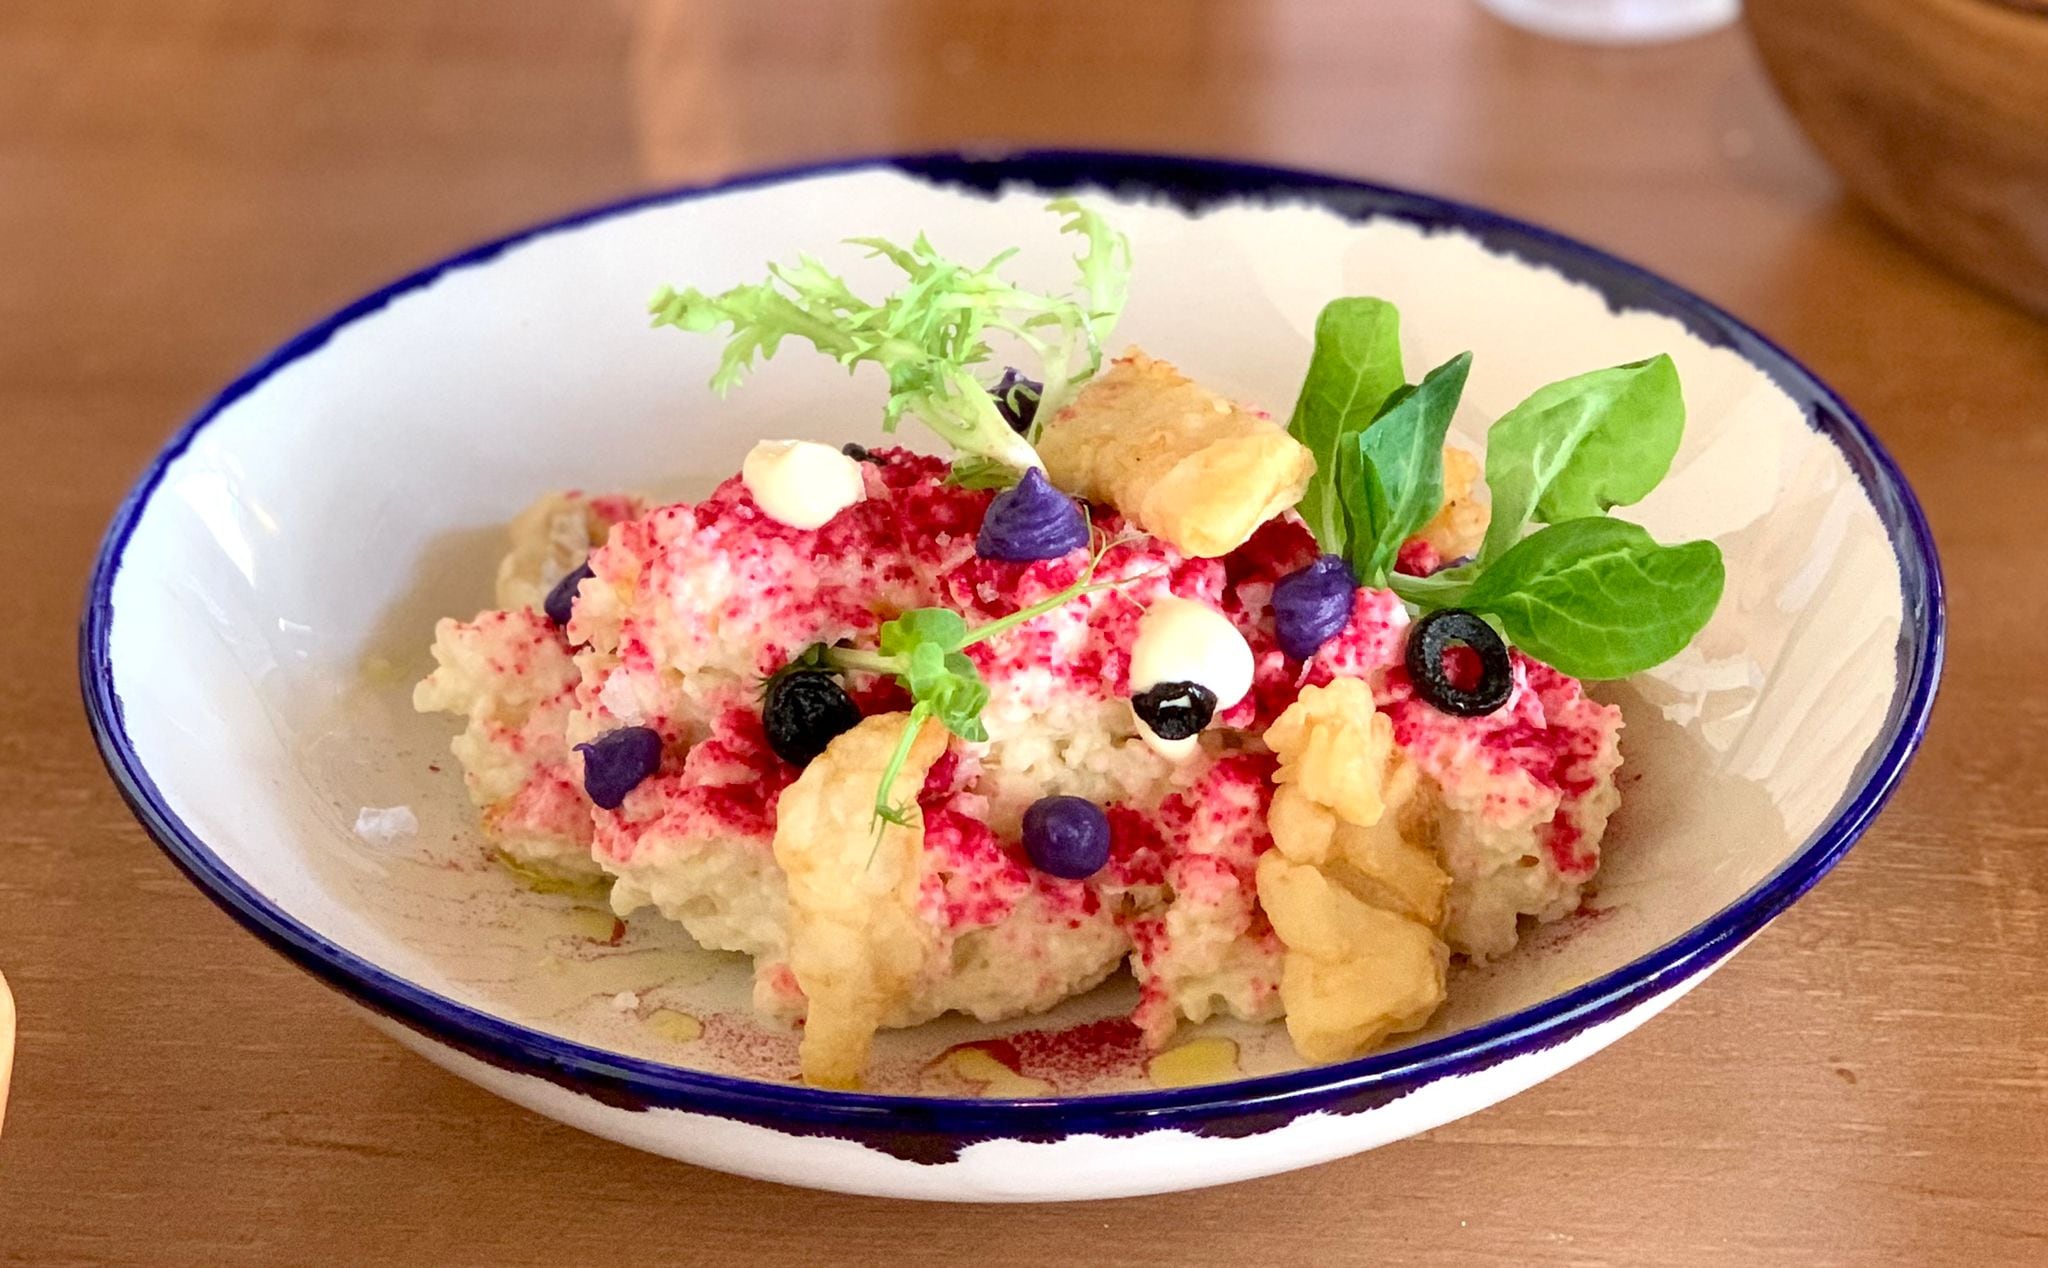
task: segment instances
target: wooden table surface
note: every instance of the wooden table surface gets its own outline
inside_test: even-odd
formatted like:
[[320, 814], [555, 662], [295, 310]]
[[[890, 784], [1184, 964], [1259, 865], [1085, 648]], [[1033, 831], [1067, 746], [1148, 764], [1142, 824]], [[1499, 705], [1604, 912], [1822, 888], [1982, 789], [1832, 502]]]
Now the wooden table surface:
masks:
[[[0, 519], [12, 562], [0, 626], [9, 661], [0, 715], [0, 960], [21, 1005], [21, 1049], [0, 1156], [0, 1263], [49, 1264], [822, 1262], [1809, 1263], [2048, 1262], [2048, 678], [2048, 327], [1945, 277], [1850, 207], [1786, 119], [1739, 31], [1651, 50], [1591, 50], [1520, 36], [1460, 0], [764, 3], [316, 0], [9, 0], [0, 7]], [[178, 420], [281, 336], [387, 278], [486, 234], [652, 185], [852, 151], [1054, 142], [1220, 153], [1304, 164], [1471, 198], [1638, 258], [1753, 321], [1838, 386], [1892, 447], [1928, 505], [1952, 583], [1951, 666], [1928, 745], [1895, 803], [1838, 871], [1712, 980], [1619, 1046], [1506, 1104], [1376, 1154], [1226, 1190], [1062, 1208], [943, 1208], [810, 1194], [699, 1171], [584, 1136], [501, 1102], [395, 1047], [185, 883], [131, 820], [98, 765], [76, 701], [73, 631], [91, 553], [117, 499]]]

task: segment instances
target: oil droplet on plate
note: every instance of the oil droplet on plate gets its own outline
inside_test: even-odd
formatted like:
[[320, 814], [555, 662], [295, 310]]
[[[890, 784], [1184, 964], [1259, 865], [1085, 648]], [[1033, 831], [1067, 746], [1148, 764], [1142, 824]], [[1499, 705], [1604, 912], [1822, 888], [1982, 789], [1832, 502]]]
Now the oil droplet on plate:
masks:
[[611, 911], [578, 907], [562, 914], [562, 923], [566, 934], [591, 941], [612, 944], [617, 941], [619, 923]]
[[1241, 1073], [1238, 1062], [1239, 1051], [1236, 1043], [1228, 1039], [1211, 1037], [1195, 1039], [1159, 1054], [1148, 1063], [1147, 1072], [1152, 1085], [1162, 1088], [1176, 1088], [1224, 1081], [1238, 1077]]
[[645, 1020], [649, 1029], [667, 1041], [678, 1044], [694, 1042], [702, 1036], [703, 1028], [699, 1019], [691, 1015], [674, 1009], [664, 1007], [653, 1010]]
[[1024, 1098], [1050, 1095], [1054, 1088], [1046, 1081], [1022, 1075], [982, 1047], [969, 1045], [952, 1049], [932, 1063], [931, 1073], [940, 1077], [940, 1081], [966, 1084], [976, 1096], [998, 1098]]

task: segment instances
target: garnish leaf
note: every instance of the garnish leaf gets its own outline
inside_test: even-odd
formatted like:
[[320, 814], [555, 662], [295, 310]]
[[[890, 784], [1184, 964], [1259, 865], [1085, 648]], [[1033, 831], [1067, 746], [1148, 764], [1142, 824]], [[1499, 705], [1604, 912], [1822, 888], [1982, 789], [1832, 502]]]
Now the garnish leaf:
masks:
[[1391, 573], [1401, 545], [1435, 516], [1443, 501], [1443, 447], [1448, 428], [1462, 394], [1472, 359], [1467, 351], [1429, 372], [1417, 387], [1391, 395], [1389, 407], [1365, 431], [1346, 441], [1357, 446], [1378, 482], [1370, 491], [1370, 536], [1360, 534], [1360, 524], [1353, 523], [1349, 558], [1358, 576], [1368, 585], [1382, 585]]
[[1683, 649], [1709, 620], [1724, 589], [1724, 569], [1720, 549], [1710, 541], [1661, 546], [1639, 525], [1596, 515], [1552, 525], [1516, 543], [1482, 570], [1463, 597], [1462, 606], [1494, 619], [1516, 647], [1570, 676], [1588, 679], [1619, 679], [1661, 663]]
[[649, 304], [654, 323], [702, 333], [727, 325], [731, 330], [712, 385], [722, 392], [740, 383], [758, 359], [772, 358], [785, 336], [803, 338], [850, 370], [864, 362], [877, 363], [887, 375], [890, 391], [883, 413], [884, 430], [893, 431], [904, 413], [917, 417], [963, 454], [990, 459], [1018, 469], [1040, 465], [1031, 444], [1010, 427], [972, 368], [991, 359], [990, 335], [1005, 334], [1040, 358], [1047, 412], [1100, 367], [1102, 343], [1121, 311], [1130, 264], [1129, 243], [1093, 212], [1063, 198], [1051, 207], [1068, 218], [1061, 231], [1082, 234], [1088, 245], [1078, 260], [1086, 302], [1029, 291], [1006, 282], [998, 271], [1013, 252], [1005, 252], [977, 267], [944, 258], [922, 234], [907, 247], [877, 237], [851, 240], [903, 272], [905, 286], [877, 304], [862, 298], [839, 276], [808, 255], [791, 265], [771, 266], [767, 280], [714, 294], [666, 287]]
[[1297, 508], [1326, 552], [1343, 553], [1349, 536], [1345, 507], [1338, 490], [1341, 440], [1348, 434], [1364, 430], [1381, 409], [1387, 398], [1405, 384], [1400, 347], [1398, 310], [1387, 301], [1365, 297], [1334, 299], [1319, 313], [1310, 365], [1288, 426], [1289, 432], [1311, 451], [1318, 468]]
[[[1682, 649], [1709, 620], [1725, 584], [1720, 551], [1711, 541], [1661, 547], [1639, 526], [1605, 518], [1610, 507], [1638, 502], [1667, 474], [1683, 430], [1684, 408], [1674, 364], [1663, 356], [1567, 379], [1540, 390], [1496, 423], [1489, 437], [1485, 476], [1492, 493], [1491, 524], [1478, 558], [1421, 578], [1394, 572], [1401, 546], [1437, 513], [1444, 499], [1443, 444], [1472, 360], [1466, 353], [1430, 372], [1418, 386], [1403, 385], [1396, 310], [1380, 299], [1356, 298], [1330, 302], [1318, 319], [1315, 352], [1288, 430], [1315, 453], [1318, 470], [1298, 508], [1324, 552], [1343, 554], [1364, 584], [1388, 586], [1418, 613], [1458, 606], [1488, 617], [1521, 651], [1575, 677], [1613, 679], [1657, 665]], [[1524, 540], [1521, 534], [1531, 521], [1549, 525]]]
[[1009, 488], [1018, 482], [1020, 474], [1016, 468], [997, 459], [980, 456], [962, 456], [952, 461], [945, 484], [956, 487], [975, 490]]
[[831, 646], [820, 655], [832, 669], [892, 675], [913, 697], [912, 720], [898, 743], [876, 795], [876, 827], [885, 822], [912, 827], [909, 808], [889, 804], [886, 795], [906, 759], [922, 721], [935, 717], [952, 733], [973, 743], [989, 739], [981, 715], [989, 700], [988, 687], [964, 649], [1046, 613], [1086, 593], [1121, 585], [1136, 578], [1101, 582], [1092, 580], [1105, 554], [1126, 539], [1102, 541], [1072, 585], [1003, 617], [971, 628], [957, 611], [943, 608], [921, 608], [908, 611], [880, 626], [876, 651]]
[[909, 712], [903, 733], [884, 768], [878, 784], [874, 808], [875, 846], [879, 848], [885, 823], [907, 828], [916, 826], [916, 821], [910, 817], [910, 807], [894, 804], [889, 799], [889, 793], [907, 761], [915, 740], [925, 721], [933, 715], [934, 706], [928, 701], [916, 701]]
[[1099, 214], [1070, 197], [1052, 200], [1046, 209], [1068, 217], [1061, 227], [1061, 233], [1079, 233], [1087, 243], [1083, 254], [1075, 259], [1087, 294], [1087, 325], [1098, 353], [1117, 322], [1126, 301], [1132, 259], [1128, 237], [1113, 230]]
[[941, 653], [957, 649], [967, 637], [968, 627], [965, 620], [958, 612], [944, 608], [920, 608], [908, 611], [881, 626], [878, 632], [878, 649], [884, 657], [911, 657], [920, 647], [933, 646]]
[[1340, 503], [1339, 514], [1345, 524], [1344, 539], [1352, 546], [1368, 552], [1380, 529], [1391, 517], [1390, 497], [1376, 465], [1361, 442], [1362, 434], [1353, 432], [1343, 437], [1335, 454], [1336, 477], [1335, 486]]
[[1489, 561], [1504, 555], [1530, 521], [1553, 524], [1606, 513], [1612, 506], [1632, 504], [1647, 495], [1667, 474], [1683, 431], [1684, 406], [1676, 368], [1669, 355], [1584, 374], [1543, 387], [1498, 420], [1489, 432], [1484, 476], [1492, 496], [1492, 515], [1481, 557]]

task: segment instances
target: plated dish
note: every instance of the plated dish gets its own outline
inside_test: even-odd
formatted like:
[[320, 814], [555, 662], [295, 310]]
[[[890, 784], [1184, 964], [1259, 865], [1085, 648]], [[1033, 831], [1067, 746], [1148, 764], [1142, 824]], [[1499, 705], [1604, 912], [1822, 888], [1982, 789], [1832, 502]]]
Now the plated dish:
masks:
[[[1130, 241], [1091, 207], [1064, 198], [1049, 205], [1079, 249], [1071, 292], [1032, 292], [1004, 276], [1011, 250], [982, 265], [950, 260], [929, 241], [852, 240], [901, 274], [887, 298], [864, 298], [812, 254], [717, 295], [665, 287], [650, 305], [657, 325], [725, 335], [714, 387], [729, 388], [786, 343], [805, 342], [851, 371], [875, 363], [882, 430], [916, 419], [951, 452], [765, 438], [706, 500], [662, 505], [632, 493], [549, 493], [520, 514], [495, 573], [497, 608], [439, 625], [415, 707], [465, 719], [453, 746], [490, 842], [520, 872], [606, 884], [616, 914], [674, 919], [703, 947], [750, 956], [758, 1012], [801, 1027], [801, 1077], [819, 1086], [859, 1087], [875, 1033], [957, 1011], [991, 1023], [1044, 1012], [1128, 967], [1140, 987], [1131, 1018], [1149, 1051], [1165, 1050], [1183, 1022], [1283, 1020], [1302, 1059], [1345, 1061], [1425, 1025], [1444, 1003], [1451, 957], [1479, 964], [1512, 951], [1522, 924], [1556, 921], [1581, 908], [1619, 792], [1621, 710], [1590, 698], [1576, 675], [1615, 680], [1665, 663], [1704, 627], [1725, 588], [1720, 550], [1709, 540], [1665, 546], [1611, 510], [1646, 498], [1668, 472], [1685, 427], [1681, 383], [1664, 354], [1542, 385], [1490, 426], [1483, 462], [1445, 441], [1473, 361], [1465, 351], [1408, 380], [1396, 305], [1373, 296], [1327, 302], [1289, 418], [1215, 394], [1142, 350], [1105, 358], [1133, 276]], [[994, 368], [1003, 347], [1031, 365]]]
[[[403, 1043], [523, 1104], [645, 1149], [787, 1182], [906, 1196], [1029, 1199], [1162, 1191], [1309, 1164], [1414, 1132], [1501, 1099], [1613, 1040], [1691, 986], [1822, 873], [1874, 814], [1916, 745], [1940, 662], [1939, 576], [1912, 498], [1870, 437], [1823, 387], [1752, 331], [1674, 287], [1542, 231], [1443, 202], [1307, 174], [1138, 156], [1039, 154], [988, 162], [936, 157], [806, 171], [605, 209], [472, 251], [367, 298], [288, 344], [215, 402], [169, 448], [117, 518], [99, 565], [82, 648], [88, 703], [108, 764], [146, 825], [206, 890], [263, 937], [355, 999]], [[742, 470], [758, 441], [794, 438], [882, 450], [875, 385], [793, 345], [724, 401], [709, 389], [722, 340], [645, 328], [648, 282], [668, 278], [717, 296], [858, 226], [906, 244], [921, 230], [954, 258], [979, 262], [1022, 242], [1014, 281], [1036, 294], [1065, 294], [1073, 265], [1048, 239], [1045, 200], [1073, 194], [1128, 236], [1137, 266], [1110, 354], [1136, 344], [1212, 397], [1286, 411], [1315, 357], [1317, 316], [1333, 298], [1381, 297], [1399, 309], [1404, 380], [1473, 353], [1446, 444], [1486, 456], [1489, 428], [1548, 382], [1668, 354], [1688, 407], [1668, 476], [1623, 513], [1661, 543], [1713, 542], [1725, 560], [1726, 590], [1698, 637], [1650, 670], [1587, 688], [1587, 714], [1621, 713], [1620, 807], [1604, 824], [1597, 885], [1551, 924], [1514, 924], [1523, 946], [1482, 962], [1447, 956], [1442, 1002], [1416, 1030], [1356, 1039], [1364, 1056], [1304, 1059], [1285, 1024], [1159, 1006], [1172, 1031], [1148, 1047], [1138, 984], [1111, 982], [1036, 1015], [984, 1022], [956, 1014], [874, 1035], [856, 1090], [803, 1086], [800, 1031], [756, 1011], [753, 957], [707, 952], [652, 909], [624, 921], [567, 876], [542, 894], [495, 862], [463, 793], [444, 718], [412, 712], [411, 688], [432, 670], [420, 634], [449, 613], [520, 610], [492, 593], [507, 520], [542, 489], [635, 490], [650, 501], [599, 512], [634, 525], [662, 506], [756, 506]], [[1219, 703], [1186, 766], [1136, 740], [1131, 766], [1195, 775], [1257, 752], [1310, 683], [1259, 691], [1268, 626], [1230, 619], [1254, 659], [1248, 727]], [[859, 465], [863, 506], [917, 496], [986, 513], [997, 492], [944, 486], [940, 445]], [[1165, 548], [1127, 541], [1096, 564], [1117, 587], [1076, 598], [1079, 613], [1132, 604]], [[1128, 667], [1069, 731], [1133, 749]], [[1018, 596], [949, 596], [914, 570], [901, 608], [949, 608], [972, 628]], [[1212, 590], [1173, 591], [1175, 571], [1211, 572], [1240, 546], [1170, 564], [1166, 589], [1232, 618], [1230, 565]], [[1074, 584], [1102, 541], [1068, 558], [1001, 565], [1042, 573], [1047, 598]], [[991, 696], [981, 724], [1012, 685], [979, 644], [960, 649]], [[823, 666], [852, 700], [884, 689], [880, 667]], [[1014, 849], [1034, 798], [1016, 794], [988, 833]], [[813, 647], [885, 655], [856, 631], [788, 646], [784, 665]], [[887, 261], [847, 266], [856, 292], [888, 294]], [[1096, 387], [1164, 369], [1111, 358]], [[1025, 848], [1026, 891], [1077, 884], [1033, 865]], [[867, 851], [879, 779], [857, 806]], [[1079, 789], [1106, 817], [1118, 798]]]

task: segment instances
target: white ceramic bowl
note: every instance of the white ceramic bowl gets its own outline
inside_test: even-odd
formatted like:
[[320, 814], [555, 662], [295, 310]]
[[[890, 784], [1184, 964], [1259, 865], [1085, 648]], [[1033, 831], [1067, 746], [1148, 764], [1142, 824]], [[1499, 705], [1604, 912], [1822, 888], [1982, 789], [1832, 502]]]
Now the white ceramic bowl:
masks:
[[[1035, 152], [997, 161], [928, 155], [779, 173], [602, 208], [474, 249], [368, 296], [288, 343], [220, 394], [170, 443], [116, 516], [97, 565], [81, 643], [85, 698], [107, 764], [145, 826], [200, 886], [255, 933], [360, 1004], [378, 1025], [431, 1059], [523, 1105], [613, 1139], [696, 1163], [805, 1186], [938, 1199], [1069, 1199], [1173, 1190], [1280, 1171], [1360, 1151], [1473, 1112], [1582, 1059], [1669, 1005], [1820, 877], [1877, 813], [1921, 736], [1940, 665], [1942, 609], [1935, 553], [1910, 493], [1873, 438], [1823, 385], [1755, 332], [1671, 284], [1546, 231], [1440, 200], [1303, 173], [1158, 157]], [[1713, 536], [1728, 558], [1727, 599], [1694, 648], [1654, 673], [1600, 690], [1626, 711], [1624, 791], [1592, 912], [1543, 931], [1495, 968], [1459, 971], [1444, 1015], [1404, 1045], [1335, 1067], [1300, 1068], [1275, 1027], [1212, 1025], [1193, 1032], [1210, 1084], [1156, 1088], [1114, 1018], [1131, 1003], [1113, 987], [1042, 1018], [993, 1029], [954, 1019], [884, 1037], [875, 1092], [835, 1094], [792, 1085], [794, 1038], [748, 1018], [745, 967], [644, 920], [616, 938], [608, 914], [570, 896], [531, 893], [487, 862], [438, 718], [416, 718], [405, 704], [435, 617], [483, 608], [503, 522], [535, 494], [556, 487], [703, 489], [764, 433], [872, 439], [880, 391], [805, 352], [790, 352], [723, 404], [705, 387], [716, 343], [646, 328], [643, 303], [666, 280], [718, 287], [853, 234], [930, 234], [947, 251], [974, 257], [1022, 243], [1026, 278], [1063, 280], [1070, 251], [1039, 204], [1069, 188], [1105, 205], [1134, 241], [1138, 271], [1120, 337], [1179, 362], [1205, 383], [1281, 413], [1292, 404], [1319, 305], [1340, 293], [1377, 293], [1401, 304], [1411, 367], [1476, 351], [1459, 429], [1470, 437], [1531, 388], [1569, 373], [1668, 350], [1680, 365], [1692, 416], [1674, 473], [1636, 515], [1662, 538]], [[1012, 1063], [950, 1067], [985, 1081], [984, 1098], [929, 1095], [923, 1072], [1000, 1033]], [[401, 804], [418, 812], [418, 836], [379, 846], [352, 833], [358, 809]]]

